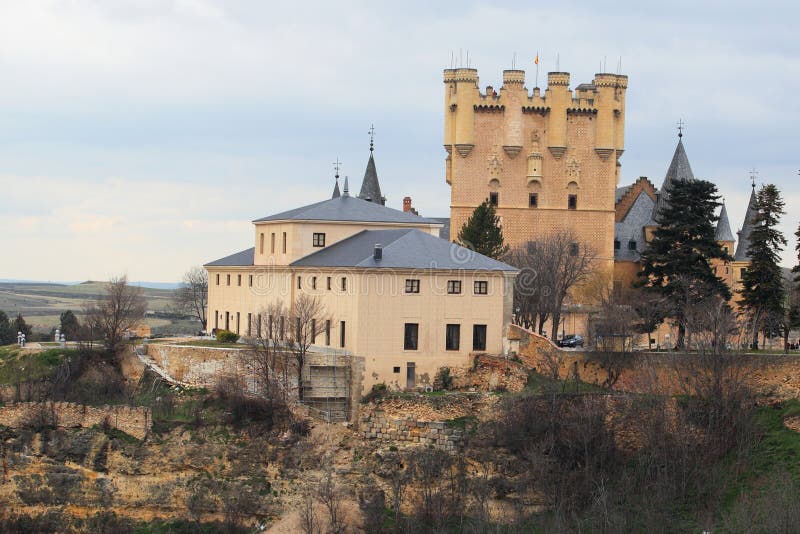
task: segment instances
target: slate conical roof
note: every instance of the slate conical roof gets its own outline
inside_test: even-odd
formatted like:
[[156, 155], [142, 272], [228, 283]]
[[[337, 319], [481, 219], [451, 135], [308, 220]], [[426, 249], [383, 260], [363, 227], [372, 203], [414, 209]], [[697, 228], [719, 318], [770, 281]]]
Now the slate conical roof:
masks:
[[738, 261], [747, 261], [750, 259], [747, 252], [750, 245], [750, 240], [751, 234], [755, 225], [756, 216], [758, 216], [757, 199], [755, 187], [753, 187], [747, 209], [744, 222], [741, 229], [738, 233], [739, 239], [734, 257]]
[[358, 198], [370, 201], [378, 204], [385, 205], [385, 200], [381, 192], [375, 163], [373, 153], [371, 149], [360, 192]]
[[338, 175], [336, 178], [335, 186], [332, 195], [331, 199], [338, 198], [341, 196], [338, 179]]
[[681, 139], [679, 138], [678, 144], [675, 150], [672, 160], [665, 177], [663, 184], [657, 194], [657, 200], [653, 210], [652, 218], [656, 222], [658, 214], [669, 204], [669, 196], [667, 190], [676, 182], [682, 180], [695, 180]]
[[733, 242], [734, 240], [733, 234], [730, 225], [726, 207], [724, 203], [723, 203], [716, 229], [715, 238], [717, 242]]

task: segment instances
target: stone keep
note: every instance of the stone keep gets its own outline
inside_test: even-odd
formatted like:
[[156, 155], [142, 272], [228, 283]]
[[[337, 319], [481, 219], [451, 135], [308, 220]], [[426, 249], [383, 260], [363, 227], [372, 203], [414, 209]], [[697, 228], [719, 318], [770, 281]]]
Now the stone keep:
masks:
[[549, 72], [544, 95], [535, 87], [531, 96], [524, 85], [525, 72], [521, 70], [504, 70], [503, 85], [497, 92], [490, 86], [480, 92], [477, 69], [457, 68], [444, 70], [445, 96], [444, 146], [447, 152], [446, 181], [451, 187], [451, 222], [454, 237], [475, 208], [494, 192], [506, 242], [513, 247], [558, 231], [572, 231], [578, 240], [593, 246], [606, 267], [612, 268], [614, 252], [615, 189], [619, 180], [619, 159], [624, 149], [625, 99], [628, 76], [605, 73], [597, 74], [591, 83], [578, 85], [573, 92], [569, 87], [569, 72]]

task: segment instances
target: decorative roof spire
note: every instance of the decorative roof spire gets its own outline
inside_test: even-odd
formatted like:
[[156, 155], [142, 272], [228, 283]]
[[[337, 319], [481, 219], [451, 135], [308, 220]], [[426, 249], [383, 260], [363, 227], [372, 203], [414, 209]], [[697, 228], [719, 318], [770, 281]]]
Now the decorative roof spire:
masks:
[[683, 135], [682, 131], [686, 124], [685, 123], [681, 118], [677, 123], [677, 127], [679, 140], [681, 139]]
[[337, 160], [333, 163], [335, 171], [335, 185], [331, 199], [332, 198], [339, 198], [341, 195], [339, 187], [339, 175], [340, 167], [341, 163], [337, 156]]
[[755, 226], [755, 221], [758, 214], [758, 207], [757, 194], [755, 188], [755, 182], [753, 184], [744, 222], [741, 229], [738, 233], [739, 239], [734, 257], [738, 261], [747, 261], [750, 259], [748, 255], [748, 250], [750, 246], [750, 240], [751, 234]]
[[349, 183], [348, 178], [349, 177], [345, 176], [344, 183], [344, 187], [342, 196], [345, 197], [349, 197]]
[[717, 242], [733, 242], [734, 240], [733, 234], [731, 229], [727, 212], [726, 206], [723, 199], [723, 203], [716, 229], [715, 238]]
[[370, 139], [370, 155], [365, 172], [358, 198], [382, 205], [385, 205], [385, 197], [382, 195], [374, 159], [374, 125], [369, 129]]

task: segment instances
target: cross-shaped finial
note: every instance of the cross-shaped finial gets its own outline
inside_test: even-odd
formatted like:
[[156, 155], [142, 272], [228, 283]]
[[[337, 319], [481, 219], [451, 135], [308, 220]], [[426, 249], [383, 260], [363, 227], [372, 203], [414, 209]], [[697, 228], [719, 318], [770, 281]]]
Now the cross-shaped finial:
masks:
[[340, 162], [338, 156], [336, 160], [333, 164], [335, 171], [335, 176], [338, 180], [339, 176], [339, 172], [341, 167], [342, 162]]
[[682, 138], [682, 131], [684, 128], [686, 124], [682, 119], [679, 119], [678, 123], [677, 121], [678, 137], [681, 138]]
[[754, 168], [752, 168], [749, 172], [749, 176], [751, 180], [752, 184], [752, 188], [755, 189], [756, 185], [756, 180], [758, 175], [758, 171]]
[[370, 151], [372, 152], [374, 149], [374, 133], [375, 131], [374, 124], [371, 124], [371, 126], [368, 133], [369, 133], [370, 137]]

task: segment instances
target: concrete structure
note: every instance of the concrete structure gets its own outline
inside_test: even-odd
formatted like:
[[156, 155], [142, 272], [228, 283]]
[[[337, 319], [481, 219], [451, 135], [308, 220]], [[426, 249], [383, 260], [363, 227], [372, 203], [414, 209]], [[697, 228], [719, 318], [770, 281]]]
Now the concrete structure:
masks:
[[[457, 367], [469, 364], [471, 352], [503, 353], [506, 346], [506, 329], [511, 320], [514, 268], [438, 238], [443, 223], [407, 212], [391, 209], [377, 201], [351, 197], [347, 178], [342, 191], [331, 199], [253, 221], [255, 247], [206, 264], [209, 276], [208, 318], [211, 328], [232, 330], [246, 337], [261, 336], [266, 329], [265, 309], [274, 302], [288, 307], [290, 317], [274, 319], [290, 329], [292, 308], [302, 294], [318, 298], [329, 316], [316, 344], [320, 351], [334, 350], [364, 358], [364, 387], [383, 382], [391, 387], [408, 388], [431, 383], [437, 370], [443, 366]], [[366, 191], [379, 192], [376, 180]]]

